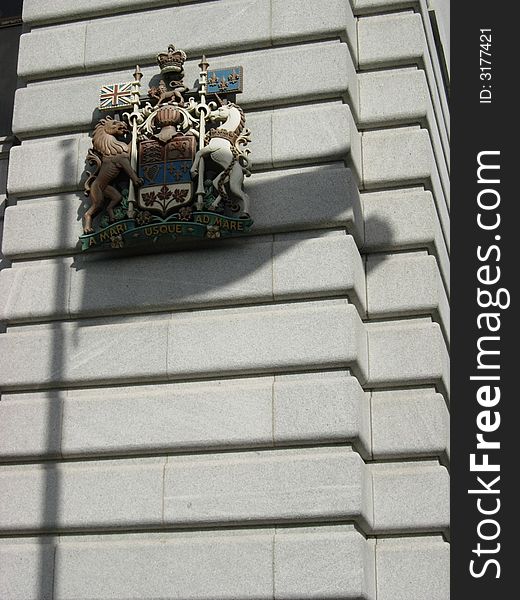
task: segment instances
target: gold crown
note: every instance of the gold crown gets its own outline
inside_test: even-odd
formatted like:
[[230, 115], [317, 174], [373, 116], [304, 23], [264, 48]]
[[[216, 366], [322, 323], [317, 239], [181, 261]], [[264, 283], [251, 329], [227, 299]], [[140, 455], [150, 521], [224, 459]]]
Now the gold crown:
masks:
[[184, 63], [187, 57], [186, 53], [181, 50], [176, 50], [174, 45], [170, 44], [168, 47], [168, 52], [162, 52], [157, 54], [157, 61], [161, 69], [161, 73], [168, 72], [182, 72]]

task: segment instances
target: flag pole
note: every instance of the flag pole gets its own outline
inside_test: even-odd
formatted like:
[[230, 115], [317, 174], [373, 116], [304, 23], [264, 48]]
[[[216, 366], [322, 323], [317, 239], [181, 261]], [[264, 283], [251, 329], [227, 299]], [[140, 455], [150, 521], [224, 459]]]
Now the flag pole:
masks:
[[[210, 109], [206, 103], [207, 81], [207, 70], [209, 65], [204, 54], [198, 66], [200, 70], [199, 77], [199, 92], [200, 100], [198, 105], [198, 109], [200, 117], [199, 134], [199, 150], [202, 150], [204, 146], [206, 133], [205, 126], [205, 121]], [[198, 171], [198, 182], [196, 194], [197, 199], [196, 206], [197, 210], [202, 210], [205, 192], [204, 187], [204, 159], [202, 156], [200, 159]]]
[[[137, 65], [134, 74], [134, 80], [132, 83], [132, 97], [133, 111], [129, 116], [129, 120], [132, 126], [132, 135], [130, 160], [132, 169], [137, 173], [137, 123], [139, 115], [141, 78], [142, 78], [143, 74], [140, 69], [139, 65]], [[136, 194], [135, 185], [131, 179], [129, 183], [128, 206], [128, 216], [131, 220], [134, 216], [134, 206], [136, 198]]]

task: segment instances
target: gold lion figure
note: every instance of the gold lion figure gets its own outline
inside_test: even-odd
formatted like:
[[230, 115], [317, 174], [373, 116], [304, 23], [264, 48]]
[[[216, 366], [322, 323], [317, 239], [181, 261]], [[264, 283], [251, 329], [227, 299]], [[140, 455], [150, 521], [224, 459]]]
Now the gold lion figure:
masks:
[[85, 234], [93, 233], [92, 220], [104, 207], [106, 198], [109, 203], [106, 207], [110, 222], [115, 222], [114, 208], [122, 201], [122, 194], [110, 184], [123, 170], [137, 187], [143, 183], [132, 167], [130, 161], [130, 152], [127, 144], [117, 139], [129, 131], [125, 122], [113, 120], [110, 116], [100, 120], [96, 126], [92, 137], [92, 147], [87, 154], [87, 161], [96, 167], [93, 172], [87, 171], [89, 177], [85, 183], [85, 195], [90, 197], [91, 205], [84, 215], [83, 229]]

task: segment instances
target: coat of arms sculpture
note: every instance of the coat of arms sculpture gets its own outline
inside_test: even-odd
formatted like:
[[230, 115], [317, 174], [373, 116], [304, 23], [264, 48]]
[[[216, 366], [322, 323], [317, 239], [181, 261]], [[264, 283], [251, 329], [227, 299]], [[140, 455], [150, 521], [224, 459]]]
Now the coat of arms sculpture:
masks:
[[162, 76], [159, 85], [150, 88], [144, 98], [140, 93], [142, 73], [137, 65], [133, 81], [102, 86], [99, 109], [108, 113], [95, 126], [87, 159], [92, 168], [85, 183], [85, 194], [89, 197], [90, 205], [83, 218], [83, 233], [80, 237], [83, 250], [107, 247], [120, 248], [142, 242], [154, 242], [192, 237], [199, 238], [218, 238], [244, 234], [251, 229], [250, 200], [244, 189], [244, 177], [249, 176], [251, 164], [247, 145], [250, 139], [243, 111], [235, 102], [234, 95], [242, 90], [242, 67], [231, 67], [209, 71], [204, 55], [199, 65], [198, 85], [192, 91], [183, 83], [186, 54], [170, 45], [167, 51], [156, 55]]

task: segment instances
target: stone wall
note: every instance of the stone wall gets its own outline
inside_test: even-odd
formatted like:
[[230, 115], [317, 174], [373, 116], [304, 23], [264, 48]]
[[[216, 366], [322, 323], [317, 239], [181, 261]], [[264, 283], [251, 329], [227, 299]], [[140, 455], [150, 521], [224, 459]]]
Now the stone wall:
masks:
[[[121, 599], [287, 599], [446, 600], [449, 596], [448, 406], [449, 402], [449, 113], [426, 0], [325, 0], [316, 4], [303, 0], [24, 0], [24, 21], [31, 30], [21, 38], [18, 72], [27, 85], [16, 92], [13, 132], [22, 143], [11, 148], [2, 250], [6, 268], [0, 271], [0, 393], [0, 597], [8, 600]], [[254, 235], [205, 247], [142, 255], [79, 252], [85, 160], [100, 84], [127, 80], [137, 62], [143, 67], [145, 87], [156, 70], [154, 55], [172, 42], [187, 52], [186, 81], [194, 81], [201, 53], [206, 51], [212, 68], [243, 64], [246, 86], [239, 100], [253, 135], [254, 174], [246, 183], [253, 203]]]

